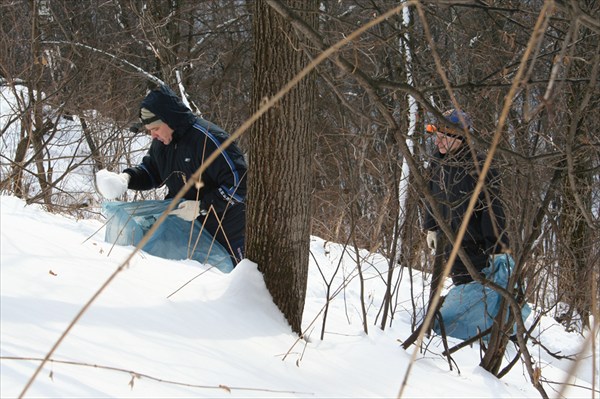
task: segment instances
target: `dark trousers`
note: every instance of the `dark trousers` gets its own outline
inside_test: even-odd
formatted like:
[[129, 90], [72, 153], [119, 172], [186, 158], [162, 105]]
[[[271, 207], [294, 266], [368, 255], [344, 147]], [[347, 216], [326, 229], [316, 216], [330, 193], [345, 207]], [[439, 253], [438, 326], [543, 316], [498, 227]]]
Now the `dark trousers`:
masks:
[[232, 206], [228, 207], [226, 211], [219, 215], [210, 212], [206, 219], [204, 227], [230, 254], [234, 265], [238, 263], [244, 258], [245, 250], [245, 231], [246, 209], [245, 204], [237, 204]]
[[[460, 285], [472, 282], [473, 280], [466, 267], [458, 255], [451, 269], [451, 277], [454, 285]], [[488, 266], [488, 255], [482, 251], [468, 246], [463, 248], [470, 259], [472, 263], [479, 272], [482, 277], [484, 276], [481, 271]], [[447, 249], [445, 258], [448, 259], [448, 255], [450, 254], [451, 247]]]

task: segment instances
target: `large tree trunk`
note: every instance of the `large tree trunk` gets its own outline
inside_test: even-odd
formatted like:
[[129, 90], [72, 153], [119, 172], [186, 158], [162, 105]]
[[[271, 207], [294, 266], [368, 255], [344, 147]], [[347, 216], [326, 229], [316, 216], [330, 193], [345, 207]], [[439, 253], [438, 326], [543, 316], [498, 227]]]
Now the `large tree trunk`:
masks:
[[[255, 123], [250, 132], [248, 205], [246, 246], [248, 258], [257, 263], [264, 275], [266, 284], [276, 304], [281, 310], [295, 332], [300, 334], [307, 282], [310, 235], [310, 209], [312, 185], [313, 131], [311, 127], [314, 98], [314, 81], [310, 78], [305, 78], [280, 101]], [[275, 94], [309, 62], [301, 48], [301, 44], [290, 25], [262, 0], [255, 2], [254, 23], [254, 34], [256, 51], [254, 78], [253, 109], [257, 109], [264, 98]], [[288, 1], [290, 8], [299, 9], [304, 19], [316, 21], [317, 1]]]

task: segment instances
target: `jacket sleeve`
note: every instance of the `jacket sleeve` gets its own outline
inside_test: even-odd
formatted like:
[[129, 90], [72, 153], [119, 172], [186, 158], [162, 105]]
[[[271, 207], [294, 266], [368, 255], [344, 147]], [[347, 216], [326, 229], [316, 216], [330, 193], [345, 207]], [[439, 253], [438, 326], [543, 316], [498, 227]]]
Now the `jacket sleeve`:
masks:
[[[437, 230], [439, 229], [438, 225], [433, 216], [431, 205], [425, 200], [425, 206], [423, 226], [423, 230]], [[434, 192], [434, 179], [433, 177], [434, 165], [431, 163], [427, 171], [428, 182], [427, 187], [432, 196]]]
[[423, 230], [431, 231], [436, 230], [440, 229], [439, 228], [432, 214], [431, 208], [429, 204], [426, 204], [425, 207], [424, 221], [423, 226]]
[[489, 254], [495, 254], [503, 252], [509, 248], [509, 239], [506, 227], [506, 221], [503, 206], [500, 197], [500, 179], [496, 170], [490, 169], [486, 178], [486, 183], [483, 189], [487, 192], [482, 191], [481, 196], [485, 204], [481, 219], [481, 229], [484, 239], [486, 252]]
[[[237, 145], [233, 144], [224, 151], [211, 163], [203, 174], [203, 178], [207, 184], [202, 193], [202, 207], [207, 210], [212, 206], [217, 213], [221, 213], [229, 206], [240, 204], [245, 202], [246, 188], [246, 181], [245, 177], [247, 168], [246, 163], [242, 154]], [[216, 137], [208, 131], [206, 131], [206, 154], [210, 154], [217, 150], [220, 142]]]
[[126, 169], [122, 172], [129, 174], [131, 177], [128, 187], [129, 189], [141, 191], [144, 190], [149, 190], [160, 186], [158, 170], [155, 162], [150, 150], [139, 165]]

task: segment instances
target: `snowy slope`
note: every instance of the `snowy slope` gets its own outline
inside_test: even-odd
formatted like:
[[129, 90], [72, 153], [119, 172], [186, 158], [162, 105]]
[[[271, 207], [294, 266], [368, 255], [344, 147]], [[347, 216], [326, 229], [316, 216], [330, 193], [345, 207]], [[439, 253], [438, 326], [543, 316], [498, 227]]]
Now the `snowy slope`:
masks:
[[[393, 324], [382, 331], [376, 322], [384, 286], [378, 270], [385, 271], [385, 260], [372, 255], [365, 274], [369, 309], [368, 334], [364, 334], [360, 315], [359, 286], [351, 256], [346, 255], [331, 287], [336, 291], [346, 278], [351, 282], [331, 301], [324, 340], [320, 340], [326, 286], [319, 268], [328, 280], [334, 275], [342, 248], [314, 237], [304, 320], [307, 341], [299, 341], [271, 299], [255, 263], [245, 260], [230, 275], [193, 261], [167, 261], [139, 252], [99, 295], [66, 336], [28, 390], [24, 397], [122, 398], [225, 397], [295, 397], [334, 398], [396, 397], [415, 347], [403, 351], [399, 342], [410, 334], [411, 307], [409, 275], [404, 274]], [[37, 206], [27, 206], [15, 197], [1, 196], [1, 259], [1, 368], [0, 397], [18, 397], [44, 357], [82, 309], [132, 252], [132, 247], [114, 247], [103, 241], [102, 222], [95, 220], [75, 220], [45, 212]], [[521, 365], [500, 381], [479, 368], [479, 347], [461, 349], [454, 357], [460, 369], [450, 371], [438, 337], [429, 341], [428, 351], [418, 354], [403, 397], [462, 397], [493, 398], [540, 397], [529, 381]], [[579, 352], [584, 337], [566, 332], [550, 319], [544, 319], [540, 330], [544, 344], [565, 356]], [[554, 359], [537, 346], [529, 348], [542, 369], [542, 377], [561, 384], [572, 362]], [[592, 357], [588, 354], [567, 397], [592, 397]], [[547, 385], [548, 394], [556, 396], [555, 387]], [[419, 274], [414, 282], [416, 289], [421, 286]]]

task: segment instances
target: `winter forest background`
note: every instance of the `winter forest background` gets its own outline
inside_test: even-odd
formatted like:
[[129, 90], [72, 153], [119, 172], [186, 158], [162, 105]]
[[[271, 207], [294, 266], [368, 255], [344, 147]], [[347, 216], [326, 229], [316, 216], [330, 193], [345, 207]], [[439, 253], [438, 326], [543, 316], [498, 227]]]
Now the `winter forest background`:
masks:
[[[445, 109], [459, 107], [470, 113], [475, 125], [470, 144], [491, 156], [501, 174], [516, 274], [526, 301], [563, 324], [566, 331], [598, 330], [600, 233], [600, 85], [600, 3], [592, 1], [303, 1], [258, 1], [29, 0], [5, 0], [0, 3], [0, 82], [3, 107], [0, 114], [0, 190], [51, 212], [101, 220], [101, 199], [94, 189], [94, 173], [103, 168], [119, 171], [139, 161], [150, 140], [143, 134], [129, 129], [137, 120], [139, 103], [153, 83], [165, 82], [186, 97], [195, 112], [234, 134], [250, 159], [247, 253], [264, 275], [266, 285], [295, 332], [301, 333], [310, 235], [388, 258], [387, 289], [376, 324], [381, 330], [393, 324], [398, 286], [416, 271], [436, 271], [420, 228], [423, 206], [428, 200], [425, 169], [432, 145], [423, 128]], [[127, 200], [162, 199], [160, 192], [127, 193]], [[500, 378], [504, 367], [482, 358], [482, 366]], [[546, 397], [534, 367], [528, 364], [532, 384]], [[415, 301], [411, 312], [415, 329], [424, 316]], [[493, 350], [502, 353], [505, 343], [499, 342]], [[365, 333], [374, 321], [364, 319]]]

